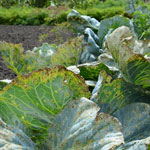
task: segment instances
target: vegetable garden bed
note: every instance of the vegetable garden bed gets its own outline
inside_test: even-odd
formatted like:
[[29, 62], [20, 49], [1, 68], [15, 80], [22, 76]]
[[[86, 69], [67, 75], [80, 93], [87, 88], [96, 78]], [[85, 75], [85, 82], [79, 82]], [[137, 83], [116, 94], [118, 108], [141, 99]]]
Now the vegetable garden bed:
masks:
[[[70, 38], [75, 36], [75, 34], [70, 31], [66, 31], [65, 29], [64, 33], [62, 30], [60, 33], [61, 37], [58, 38], [58, 31], [54, 32], [54, 31], [50, 33], [54, 27], [55, 26], [24, 26], [6, 25], [0, 25], [0, 41], [4, 41], [16, 44], [21, 43], [22, 43], [23, 46], [25, 51], [33, 49], [34, 47], [41, 46], [43, 42], [47, 42], [53, 44], [59, 44], [64, 41], [65, 41]], [[1, 53], [0, 56], [0, 80], [5, 79], [13, 79], [15, 76], [15, 74], [5, 65], [1, 56]], [[48, 32], [48, 35], [45, 39], [40, 42], [40, 37], [47, 35]]]

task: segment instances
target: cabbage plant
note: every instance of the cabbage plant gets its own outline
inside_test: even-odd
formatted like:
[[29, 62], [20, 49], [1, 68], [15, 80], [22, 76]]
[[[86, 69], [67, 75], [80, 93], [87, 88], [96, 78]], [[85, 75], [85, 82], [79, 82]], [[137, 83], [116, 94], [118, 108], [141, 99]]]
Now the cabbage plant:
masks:
[[[71, 15], [72, 20], [77, 14], [79, 19], [84, 20], [85, 25], [81, 24], [82, 31], [85, 28], [83, 44], [85, 49], [82, 46], [82, 37], [78, 37], [72, 42], [66, 43], [57, 47], [53, 45], [46, 45], [27, 52], [25, 55], [23, 49], [20, 45], [16, 45], [0, 42], [0, 50], [6, 63], [18, 76], [10, 83], [6, 85], [1, 84], [0, 99], [0, 117], [9, 125], [7, 126], [4, 122], [0, 120], [0, 147], [5, 150], [5, 145], [15, 149], [19, 149], [58, 150], [134, 150], [147, 150], [150, 146], [150, 72], [149, 41], [138, 41], [134, 33], [130, 20], [122, 17], [116, 17], [105, 20], [100, 23], [98, 29], [92, 31], [93, 23], [91, 18], [85, 18], [76, 12]], [[84, 80], [84, 79], [88, 79], [97, 80], [96, 85], [91, 94]], [[66, 54], [64, 58], [61, 58], [64, 53]], [[65, 66], [55, 66], [61, 64]], [[77, 26], [81, 22], [77, 22]], [[85, 64], [77, 64], [81, 62]], [[31, 138], [35, 144], [29, 139]]]

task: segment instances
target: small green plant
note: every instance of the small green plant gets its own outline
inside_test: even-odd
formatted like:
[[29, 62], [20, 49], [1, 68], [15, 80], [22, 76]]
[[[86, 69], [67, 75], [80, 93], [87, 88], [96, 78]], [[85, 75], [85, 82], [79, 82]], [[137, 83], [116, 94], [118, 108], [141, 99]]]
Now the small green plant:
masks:
[[149, 29], [150, 25], [150, 13], [143, 13], [139, 11], [134, 13], [135, 19], [133, 21], [135, 28], [134, 28], [136, 33], [137, 33], [138, 40], [139, 39], [150, 39], [150, 27]]

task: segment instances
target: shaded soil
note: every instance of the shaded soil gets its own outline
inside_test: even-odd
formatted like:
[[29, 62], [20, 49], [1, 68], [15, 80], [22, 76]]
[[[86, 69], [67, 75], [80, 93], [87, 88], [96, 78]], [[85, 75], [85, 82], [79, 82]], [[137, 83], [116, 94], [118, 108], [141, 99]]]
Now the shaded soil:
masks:
[[[65, 42], [66, 40], [76, 36], [75, 34], [70, 31], [66, 29], [61, 27], [45, 26], [14, 26], [0, 25], [0, 41], [4, 41], [16, 44], [21, 43], [22, 43], [23, 46], [25, 51], [27, 50], [31, 50], [35, 47], [40, 46], [45, 42], [58, 45]], [[3, 79], [11, 79], [15, 78], [16, 75], [4, 64], [1, 54], [0, 55], [0, 80]]]

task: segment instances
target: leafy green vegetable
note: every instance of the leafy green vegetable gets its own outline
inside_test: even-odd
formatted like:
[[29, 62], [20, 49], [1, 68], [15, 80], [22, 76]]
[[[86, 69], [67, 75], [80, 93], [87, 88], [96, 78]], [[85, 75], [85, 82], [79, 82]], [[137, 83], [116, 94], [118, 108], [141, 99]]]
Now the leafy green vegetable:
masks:
[[136, 140], [126, 143], [118, 148], [116, 149], [119, 150], [149, 150], [150, 145], [149, 147], [150, 144], [150, 137], [147, 137], [147, 138], [140, 140]]
[[90, 149], [95, 150], [100, 149], [107, 150], [113, 148], [120, 145], [122, 142], [123, 144], [123, 139], [121, 131], [121, 125], [116, 118], [113, 117], [109, 115], [103, 113], [99, 113], [99, 107], [93, 102], [85, 98], [81, 98], [80, 100], [77, 100], [70, 103], [67, 106], [62, 112], [62, 113], [57, 116], [56, 117], [53, 126], [50, 128], [49, 133], [49, 149], [54, 150], [85, 150]]
[[99, 40], [100, 44], [99, 43], [100, 48], [103, 48], [103, 44], [104, 42], [107, 38], [110, 33], [117, 28], [121, 26], [126, 26], [133, 30], [133, 26], [129, 19], [121, 16], [116, 16], [114, 17], [102, 20], [100, 23], [100, 25], [98, 33]]
[[72, 25], [73, 29], [75, 29], [77, 32], [84, 33], [84, 31], [86, 28], [90, 28], [95, 31], [99, 31], [98, 30], [100, 23], [94, 18], [88, 17], [90, 16], [80, 15], [80, 13], [75, 10], [73, 10], [68, 14], [67, 19]]
[[122, 78], [114, 79], [114, 81], [110, 75], [109, 75], [104, 71], [102, 71], [98, 82], [94, 90], [93, 90], [91, 99], [99, 105], [101, 109], [101, 111], [110, 114], [112, 114], [121, 108], [132, 103], [138, 102], [142, 102], [149, 103], [150, 95], [145, 93], [147, 92], [139, 86], [139, 87], [132, 84], [126, 83]]
[[46, 43], [45, 43], [40, 47], [35, 47], [32, 51], [28, 50], [24, 55], [24, 50], [22, 46], [18, 44], [16, 44], [16, 45], [5, 42], [0, 42], [0, 51], [2, 54], [2, 56], [6, 65], [18, 75], [19, 74], [27, 74], [35, 70], [44, 68], [45, 67], [50, 67], [58, 65], [62, 65], [66, 67], [72, 65], [77, 65], [80, 57], [80, 53], [83, 51], [83, 47], [81, 44], [83, 38], [84, 37], [80, 36], [65, 43], [56, 47], [55, 45], [50, 45]]
[[63, 44], [56, 47], [56, 50], [54, 54], [52, 55], [51, 60], [51, 66], [60, 65], [60, 64], [66, 67], [70, 66], [71, 65], [77, 65], [79, 62], [80, 55], [84, 48], [81, 43], [82, 43], [83, 37], [84, 36], [81, 36], [77, 37], [71, 40], [69, 40]]
[[0, 81], [0, 91], [8, 84], [6, 82]]
[[104, 64], [112, 71], [119, 71], [117, 64], [114, 60], [111, 54], [107, 52], [106, 51], [105, 49], [104, 53], [99, 56], [98, 60]]
[[100, 49], [99, 44], [99, 39], [97, 35], [89, 28], [86, 28], [84, 32], [84, 38], [83, 43], [84, 47], [85, 47], [83, 52], [81, 54], [81, 58], [80, 56], [79, 62], [80, 64], [90, 62], [96, 61], [98, 57], [102, 52], [103, 54], [103, 50]]
[[16, 120], [18, 119], [22, 121], [26, 126], [41, 133], [41, 136], [46, 135], [49, 127], [50, 127], [53, 119], [55, 115], [59, 113], [65, 106], [68, 102], [74, 99], [84, 96], [88, 98], [90, 94], [86, 85], [83, 79], [72, 72], [67, 70], [63, 66], [59, 66], [54, 68], [48, 68], [42, 69], [35, 71], [28, 75], [24, 76], [19, 75], [14, 81], [3, 89], [0, 93], [0, 113], [2, 116], [8, 123], [16, 125]]
[[38, 69], [45, 67], [50, 65], [50, 60], [51, 56], [53, 53], [55, 49], [55, 47], [47, 44], [46, 43], [42, 45], [42, 47], [32, 49], [34, 50], [32, 51], [27, 51], [25, 55], [24, 52], [24, 50], [21, 44], [17, 44], [15, 45], [10, 43], [4, 42], [0, 42], [0, 51], [2, 54], [3, 59], [7, 66], [12, 70], [18, 75], [19, 74], [25, 74], [35, 70]]
[[141, 103], [134, 103], [122, 108], [116, 112], [115, 112], [113, 116], [114, 116], [121, 122], [122, 126], [122, 130], [124, 137], [125, 142], [129, 142], [135, 140], [139, 140], [147, 138], [150, 134], [150, 114], [150, 106], [149, 104]]
[[150, 114], [149, 116], [150, 110], [150, 105], [142, 103], [135, 103], [130, 105], [129, 105], [117, 111], [114, 115], [114, 116], [118, 118], [122, 125], [122, 130], [125, 140], [125, 144], [121, 145], [117, 150], [146, 150], [149, 148], [150, 140], [149, 133], [150, 135], [150, 125], [149, 127], [150, 121]]
[[127, 82], [144, 87], [145, 88], [149, 88], [150, 86], [150, 62], [143, 57], [142, 55], [134, 53], [133, 49], [135, 42], [133, 35], [129, 29], [129, 28], [124, 26], [115, 30], [107, 39], [107, 46], [113, 57], [116, 62], [117, 62], [120, 69], [122, 73], [123, 77]]
[[7, 125], [7, 124], [0, 119], [0, 149], [5, 150], [35, 150], [35, 145], [28, 136], [27, 136], [20, 130]]
[[109, 73], [111, 74], [115, 74], [111, 71], [110, 71], [108, 67], [106, 66], [101, 62], [97, 62], [99, 61], [95, 62], [82, 64], [77, 66], [80, 70], [80, 75], [86, 80], [93, 80], [97, 81], [99, 74], [102, 70], [104, 70]]

